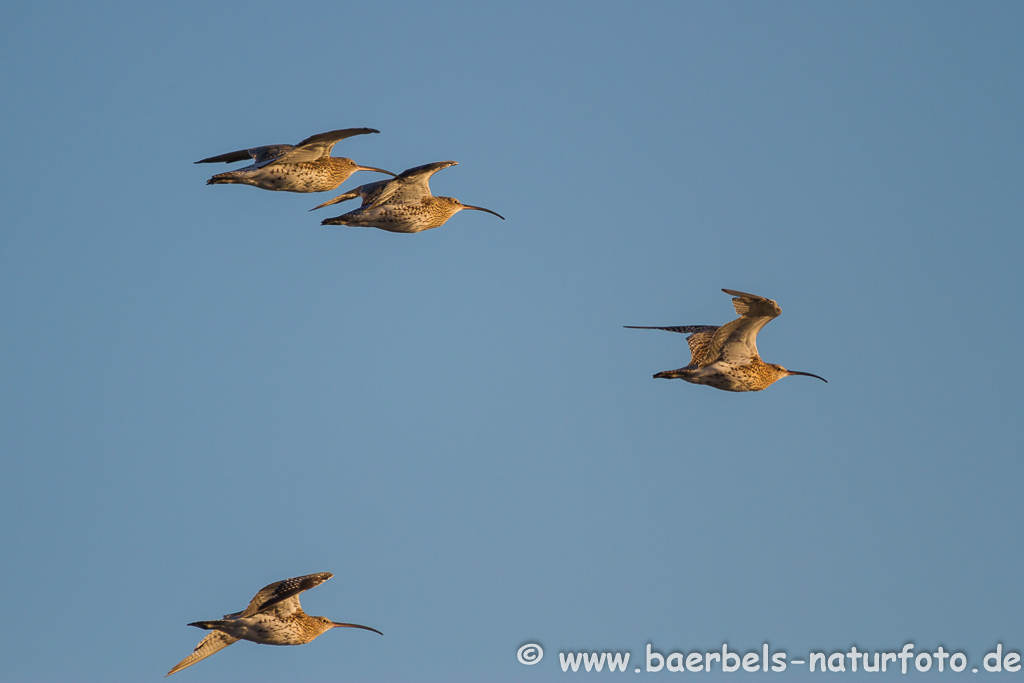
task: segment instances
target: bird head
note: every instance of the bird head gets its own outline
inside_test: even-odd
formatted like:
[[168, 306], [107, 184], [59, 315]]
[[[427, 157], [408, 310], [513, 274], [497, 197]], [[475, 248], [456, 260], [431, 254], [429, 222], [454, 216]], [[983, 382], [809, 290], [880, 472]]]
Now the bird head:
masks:
[[829, 383], [825, 379], [817, 375], [811, 373], [785, 370], [785, 368], [780, 365], [774, 364], [768, 364], [768, 366], [776, 376], [773, 382], [783, 377], [796, 375], [799, 376], [808, 376], [817, 378], [826, 383]]
[[459, 211], [466, 209], [481, 211], [489, 213], [505, 220], [503, 216], [491, 210], [481, 207], [463, 204], [458, 200], [452, 197], [436, 197], [435, 199], [441, 201], [450, 213], [448, 215], [450, 216]]
[[358, 171], [370, 171], [382, 173], [393, 177], [397, 174], [375, 167], [362, 166], [357, 164], [351, 159], [343, 157], [330, 157], [332, 163], [341, 170], [344, 175], [342, 182], [354, 173]]

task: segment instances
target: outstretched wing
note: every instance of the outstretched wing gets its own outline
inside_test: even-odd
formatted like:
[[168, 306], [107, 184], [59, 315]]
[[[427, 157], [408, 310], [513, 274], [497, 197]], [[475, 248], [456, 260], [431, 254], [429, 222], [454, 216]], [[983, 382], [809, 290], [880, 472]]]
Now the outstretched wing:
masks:
[[255, 595], [248, 606], [243, 612], [225, 616], [225, 618], [250, 617], [258, 613], [273, 609], [276, 614], [281, 617], [288, 616], [301, 609], [298, 594], [315, 587], [332, 578], [333, 574], [324, 572], [287, 579], [267, 585]]
[[728, 363], [743, 364], [759, 358], [756, 343], [756, 335], [770, 321], [781, 314], [781, 309], [775, 301], [764, 297], [734, 290], [723, 289], [722, 291], [733, 296], [733, 305], [740, 317], [722, 326], [714, 336], [713, 342], [708, 350], [708, 354], [712, 362], [720, 358]]
[[700, 366], [705, 366], [711, 364], [715, 360], [711, 355], [711, 351], [716, 333], [719, 328], [715, 326], [706, 326], [706, 328], [696, 332], [686, 339], [691, 352], [691, 363]]
[[429, 185], [430, 176], [443, 169], [458, 164], [454, 161], [441, 161], [410, 168], [400, 174], [392, 180], [375, 196], [364, 201], [364, 205], [375, 207], [387, 204], [419, 204], [426, 198], [432, 196]]
[[719, 328], [718, 326], [698, 325], [690, 326], [623, 326], [632, 329], [653, 329], [690, 334], [687, 340], [691, 353], [691, 364], [704, 365], [710, 362], [706, 357], [715, 333]]
[[362, 199], [361, 206], [365, 207], [373, 202], [387, 186], [390, 183], [395, 182], [391, 179], [388, 179], [362, 185], [317, 206], [310, 210], [310, 211], [359, 197]]
[[741, 316], [762, 317], [774, 318], [781, 314], [781, 309], [775, 301], [767, 298], [756, 295], [728, 289], [722, 289], [722, 291], [735, 297], [732, 300], [736, 313]]
[[196, 647], [192, 653], [172, 668], [165, 676], [168, 676], [192, 665], [206, 658], [224, 648], [236, 642], [237, 639], [221, 631], [211, 631]]
[[250, 159], [255, 157], [253, 156], [248, 149], [244, 149], [207, 158], [194, 162], [195, 164], [206, 163], [219, 163], [217, 162], [231, 163]]
[[278, 158], [293, 148], [291, 145], [270, 145], [257, 147], [231, 152], [201, 160], [193, 163], [216, 163], [220, 162], [231, 163], [253, 159], [257, 167], [264, 165]]
[[249, 152], [252, 156], [257, 167], [265, 166], [278, 160], [293, 149], [293, 146], [285, 144], [277, 145], [263, 146], [250, 149]]
[[696, 325], [692, 326], [623, 326], [629, 329], [654, 329], [680, 333], [685, 333], [689, 334], [693, 333], [718, 330], [718, 326]]
[[349, 128], [318, 134], [305, 139], [296, 145], [290, 150], [275, 161], [282, 163], [301, 163], [315, 161], [330, 154], [334, 145], [339, 141], [357, 135], [375, 133], [379, 133], [377, 129], [365, 128]]

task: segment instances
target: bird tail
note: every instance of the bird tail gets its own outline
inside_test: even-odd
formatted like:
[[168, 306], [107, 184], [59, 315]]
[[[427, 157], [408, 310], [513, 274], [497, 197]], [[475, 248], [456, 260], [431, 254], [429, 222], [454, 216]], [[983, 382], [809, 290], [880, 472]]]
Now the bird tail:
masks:
[[207, 185], [224, 184], [230, 184], [239, 182], [234, 172], [225, 172], [227, 173], [218, 174], [211, 177], [206, 183]]
[[694, 366], [690, 365], [676, 370], [663, 371], [653, 375], [653, 378], [676, 379], [686, 379], [690, 376], [694, 369]]
[[207, 630], [211, 630], [220, 629], [227, 625], [230, 622], [223, 620], [213, 620], [209, 621], [191, 622], [187, 625]]
[[382, 227], [368, 220], [360, 209], [352, 212], [331, 218], [325, 219], [321, 221], [321, 225], [339, 225], [353, 227]]

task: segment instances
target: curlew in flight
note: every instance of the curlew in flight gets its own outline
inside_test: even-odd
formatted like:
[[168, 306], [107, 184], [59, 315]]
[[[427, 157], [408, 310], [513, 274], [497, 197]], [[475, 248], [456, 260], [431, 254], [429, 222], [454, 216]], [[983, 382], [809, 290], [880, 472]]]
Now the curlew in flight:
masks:
[[188, 625], [212, 631], [196, 647], [193, 653], [174, 666], [166, 675], [171, 675], [198, 662], [241, 639], [263, 644], [278, 645], [296, 645], [308, 643], [326, 631], [336, 627], [348, 627], [369, 630], [384, 635], [376, 629], [356, 624], [334, 622], [324, 617], [309, 616], [302, 610], [299, 600], [300, 593], [315, 587], [331, 578], [333, 574], [326, 572], [292, 578], [269, 584], [258, 592], [244, 611], [225, 615], [223, 620], [193, 622]]
[[504, 220], [503, 216], [489, 209], [463, 204], [458, 199], [432, 195], [429, 186], [429, 178], [439, 170], [456, 165], [456, 161], [442, 161], [411, 168], [394, 178], [363, 185], [318, 206], [312, 210], [358, 197], [362, 200], [361, 207], [343, 215], [323, 220], [321, 225], [343, 225], [357, 227], [372, 227], [391, 232], [412, 233], [423, 231], [441, 226], [454, 214], [464, 209], [483, 211], [495, 215]]
[[323, 133], [309, 137], [296, 145], [276, 145], [256, 147], [204, 159], [194, 163], [238, 162], [252, 158], [254, 162], [249, 166], [215, 175], [208, 180], [206, 184], [245, 184], [268, 190], [306, 193], [328, 191], [336, 188], [356, 171], [374, 171], [394, 176], [391, 172], [377, 168], [357, 165], [349, 158], [329, 156], [336, 142], [352, 136], [380, 132], [370, 128], [350, 128]]
[[689, 334], [687, 340], [692, 356], [690, 364], [682, 368], [656, 373], [653, 378], [680, 379], [696, 384], [704, 384], [721, 390], [738, 392], [762, 390], [783, 377], [795, 375], [812, 376], [828, 383], [820, 376], [804, 372], [789, 371], [779, 365], [763, 363], [756, 348], [756, 336], [765, 325], [782, 312], [776, 301], [755, 295], [723, 288], [724, 293], [732, 295], [734, 308], [740, 317], [722, 326], [683, 326], [653, 327], [625, 326], [634, 329], [656, 329]]

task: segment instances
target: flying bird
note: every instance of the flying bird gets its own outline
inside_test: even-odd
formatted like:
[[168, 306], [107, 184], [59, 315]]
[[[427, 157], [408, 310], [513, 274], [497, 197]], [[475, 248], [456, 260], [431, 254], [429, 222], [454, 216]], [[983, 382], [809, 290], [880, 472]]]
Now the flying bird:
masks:
[[452, 197], [432, 196], [429, 185], [429, 178], [440, 170], [458, 164], [454, 161], [442, 161], [411, 168], [392, 179], [379, 181], [358, 187], [316, 207], [312, 210], [359, 197], [362, 201], [361, 207], [343, 215], [323, 220], [321, 225], [343, 225], [357, 227], [373, 227], [391, 232], [414, 233], [442, 226], [454, 214], [464, 209], [469, 209], [490, 213], [504, 220], [503, 216], [489, 209], [464, 204]]
[[255, 162], [249, 166], [215, 175], [208, 180], [206, 184], [245, 184], [268, 190], [306, 193], [328, 191], [336, 188], [356, 171], [373, 171], [393, 176], [391, 172], [377, 168], [357, 165], [349, 158], [329, 156], [336, 142], [352, 136], [380, 132], [370, 128], [351, 128], [332, 131], [312, 136], [295, 145], [278, 145], [262, 146], [228, 153], [200, 160], [194, 163], [229, 163], [251, 159]]
[[166, 675], [171, 675], [198, 662], [241, 639], [263, 644], [278, 645], [298, 645], [310, 642], [326, 631], [338, 627], [346, 627], [364, 629], [383, 635], [378, 629], [356, 624], [334, 622], [327, 618], [307, 615], [300, 606], [299, 594], [317, 586], [331, 578], [333, 574], [324, 572], [287, 579], [267, 585], [254, 596], [245, 610], [227, 615], [221, 620], [192, 622], [188, 625], [212, 631], [196, 647], [193, 653], [174, 666]]
[[690, 383], [707, 385], [721, 390], [737, 392], [762, 390], [783, 377], [796, 375], [811, 376], [828, 383], [824, 378], [811, 373], [790, 371], [777, 364], [767, 364], [761, 360], [756, 347], [756, 336], [765, 325], [782, 312], [776, 301], [759, 296], [724, 288], [722, 291], [733, 296], [733, 306], [740, 317], [722, 326], [708, 326], [704, 325], [655, 327], [625, 326], [632, 329], [655, 329], [690, 334], [687, 340], [691, 354], [690, 364], [682, 368], [656, 373], [653, 378], [682, 379]]

